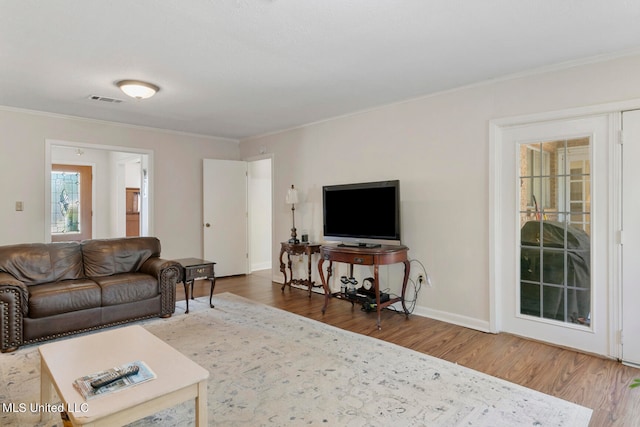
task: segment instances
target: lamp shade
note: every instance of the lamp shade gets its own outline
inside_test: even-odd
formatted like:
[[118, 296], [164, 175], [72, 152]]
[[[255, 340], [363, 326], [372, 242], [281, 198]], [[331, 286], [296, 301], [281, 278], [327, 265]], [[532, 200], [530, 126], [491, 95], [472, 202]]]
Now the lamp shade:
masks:
[[289, 204], [294, 204], [298, 203], [298, 193], [296, 189], [295, 190], [294, 185], [292, 185], [290, 189], [288, 191], [286, 197], [286, 203]]
[[117, 86], [127, 95], [134, 98], [139, 99], [146, 99], [154, 95], [158, 90], [159, 92], [159, 87], [150, 83], [134, 80], [123, 80], [116, 83]]

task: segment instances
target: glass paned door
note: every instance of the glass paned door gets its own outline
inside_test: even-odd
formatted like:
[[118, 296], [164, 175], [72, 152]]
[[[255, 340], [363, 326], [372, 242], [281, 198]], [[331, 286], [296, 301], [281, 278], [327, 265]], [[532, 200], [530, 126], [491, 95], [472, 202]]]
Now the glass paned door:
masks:
[[492, 274], [496, 298], [496, 330], [605, 355], [611, 353], [609, 304], [612, 283], [610, 279], [614, 262], [610, 257], [615, 234], [609, 212], [616, 198], [611, 188], [615, 141], [610, 138], [613, 116], [605, 115], [505, 126], [501, 129], [494, 147], [494, 165], [492, 192], [494, 203]]
[[589, 159], [590, 137], [555, 141], [520, 144], [520, 172], [518, 178], [520, 185], [520, 285], [519, 314], [570, 323], [589, 325], [591, 300], [590, 285], [591, 280], [590, 273], [590, 174]]
[[78, 241], [92, 238], [92, 233], [92, 177], [91, 166], [63, 165], [53, 164], [51, 171], [51, 241]]

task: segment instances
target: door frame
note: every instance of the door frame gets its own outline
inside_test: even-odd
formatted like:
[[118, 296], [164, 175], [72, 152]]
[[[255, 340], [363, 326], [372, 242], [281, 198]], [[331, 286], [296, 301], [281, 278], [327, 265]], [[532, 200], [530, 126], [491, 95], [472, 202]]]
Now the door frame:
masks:
[[622, 325], [621, 272], [621, 251], [620, 238], [622, 205], [621, 194], [621, 150], [620, 143], [622, 111], [640, 108], [640, 99], [526, 115], [490, 120], [489, 125], [489, 225], [489, 269], [490, 291], [490, 331], [496, 333], [503, 331], [503, 322], [501, 305], [503, 284], [501, 280], [501, 272], [503, 268], [503, 240], [501, 212], [504, 206], [501, 191], [503, 156], [503, 133], [506, 129], [518, 126], [529, 125], [557, 120], [570, 120], [605, 114], [609, 114], [609, 139], [618, 142], [609, 144], [608, 185], [609, 202], [608, 224], [602, 225], [607, 228], [608, 266], [607, 280], [609, 284], [608, 295], [608, 354], [603, 355], [613, 358], [619, 358], [621, 354], [621, 344], [620, 333]]
[[[252, 241], [251, 228], [249, 224], [251, 216], [256, 214], [255, 208], [252, 202], [252, 194], [250, 190], [249, 180], [251, 179], [249, 165], [254, 162], [265, 160], [270, 160], [270, 175], [271, 197], [270, 201], [271, 219], [268, 232], [270, 241], [272, 257], [273, 257], [274, 213], [274, 167], [275, 157], [273, 153], [260, 154], [262, 155], [253, 156], [239, 160], [219, 159], [203, 159], [203, 188], [204, 190], [204, 160], [215, 160], [245, 162], [247, 176], [245, 190], [246, 204], [247, 214], [245, 223], [246, 231], [246, 270], [245, 274], [251, 274], [253, 262], [252, 255]], [[204, 203], [205, 192], [203, 191], [203, 223], [202, 240], [203, 238], [202, 258], [208, 258], [205, 254], [206, 238], [206, 220], [204, 210], [205, 201]], [[273, 258], [270, 262], [271, 269], [273, 270]]]
[[[77, 149], [100, 150], [111, 152], [136, 154], [142, 156], [142, 167], [146, 171], [143, 175], [142, 182], [142, 192], [147, 195], [143, 199], [141, 209], [145, 209], [145, 214], [143, 219], [141, 216], [141, 222], [146, 221], [144, 225], [147, 230], [147, 235], [151, 236], [154, 235], [154, 215], [153, 211], [154, 201], [153, 197], [154, 191], [154, 166], [153, 150], [143, 149], [121, 146], [113, 146], [109, 145], [51, 139], [45, 139], [45, 159], [44, 172], [45, 180], [44, 184], [45, 202], [44, 238], [43, 242], [51, 242], [51, 237], [50, 233], [51, 227], [51, 179], [52, 147], [57, 146]], [[92, 226], [94, 238], [98, 237], [96, 225], [96, 215], [94, 214], [92, 220]], [[94, 198], [93, 203], [96, 203], [95, 190], [96, 174], [101, 172], [94, 169], [94, 178], [92, 181]], [[117, 202], [113, 201], [110, 207], [114, 212], [118, 208]], [[124, 204], [122, 204], [122, 212], [124, 212]], [[123, 202], [125, 196], [123, 187]], [[96, 206], [93, 209], [95, 214]]]
[[[622, 214], [622, 228], [624, 236], [619, 237], [623, 243], [621, 279], [621, 291], [623, 295], [621, 314], [621, 351], [620, 358], [623, 364], [640, 369], [640, 348], [637, 342], [637, 333], [640, 326], [637, 321], [636, 310], [638, 292], [636, 276], [638, 272], [637, 262], [631, 257], [638, 253], [640, 243], [626, 236], [637, 236], [639, 229], [636, 225], [635, 216], [639, 208], [639, 203], [634, 184], [638, 175], [634, 162], [636, 158], [632, 156], [640, 150], [638, 144], [639, 136], [637, 123], [640, 117], [635, 120], [631, 116], [640, 116], [640, 109], [623, 111], [622, 118], [623, 126], [622, 167], [623, 171], [622, 184], [623, 207]], [[623, 197], [627, 194], [633, 194], [631, 201]], [[624, 319], [631, 320], [632, 325], [626, 324]]]
[[[271, 221], [269, 235], [271, 250], [271, 262], [272, 276], [273, 274], [273, 246], [274, 224], [274, 167], [273, 167], [275, 159], [273, 153], [266, 153], [244, 159], [248, 164], [254, 162], [265, 160], [270, 160], [270, 169], [271, 175], [270, 177], [271, 193], [270, 207], [271, 211]], [[253, 263], [252, 254], [252, 242], [253, 237], [251, 234], [251, 227], [248, 226], [248, 261], [249, 273], [252, 273], [252, 267]], [[248, 216], [250, 221], [252, 216], [257, 214], [252, 202], [252, 194], [250, 190], [250, 185], [248, 185], [247, 197], [248, 203]], [[252, 179], [249, 173], [248, 180]], [[248, 172], [250, 169], [248, 166]]]

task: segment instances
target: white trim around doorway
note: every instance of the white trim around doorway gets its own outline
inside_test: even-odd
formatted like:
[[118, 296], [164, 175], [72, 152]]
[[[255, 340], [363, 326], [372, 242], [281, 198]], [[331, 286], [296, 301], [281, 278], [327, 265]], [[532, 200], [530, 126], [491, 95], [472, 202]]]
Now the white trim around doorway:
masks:
[[[154, 214], [153, 210], [154, 202], [153, 198], [154, 190], [154, 165], [153, 150], [100, 144], [52, 139], [47, 138], [45, 141], [45, 159], [44, 172], [45, 180], [44, 184], [45, 192], [45, 214], [44, 235], [44, 242], [48, 242], [51, 240], [50, 233], [51, 201], [50, 186], [52, 147], [55, 146], [93, 150], [100, 150], [123, 153], [146, 155], [148, 160], [147, 171], [147, 181], [148, 185], [147, 192], [147, 221], [148, 219], [147, 229], [148, 235], [154, 235]], [[94, 234], [96, 229], [95, 216], [92, 218]], [[95, 187], [95, 179], [93, 184]]]

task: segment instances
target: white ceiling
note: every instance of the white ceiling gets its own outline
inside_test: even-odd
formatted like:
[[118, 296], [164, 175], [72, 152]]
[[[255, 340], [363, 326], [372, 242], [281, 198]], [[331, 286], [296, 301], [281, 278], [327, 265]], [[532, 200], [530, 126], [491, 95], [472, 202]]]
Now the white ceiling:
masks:
[[[238, 139], [268, 133], [524, 71], [597, 56], [634, 52], [640, 47], [640, 0], [221, 0], [0, 0], [0, 105]], [[142, 101], [129, 100], [113, 83], [122, 79], [143, 79], [162, 87], [154, 98]], [[124, 100], [120, 105], [88, 100], [90, 94]]]

